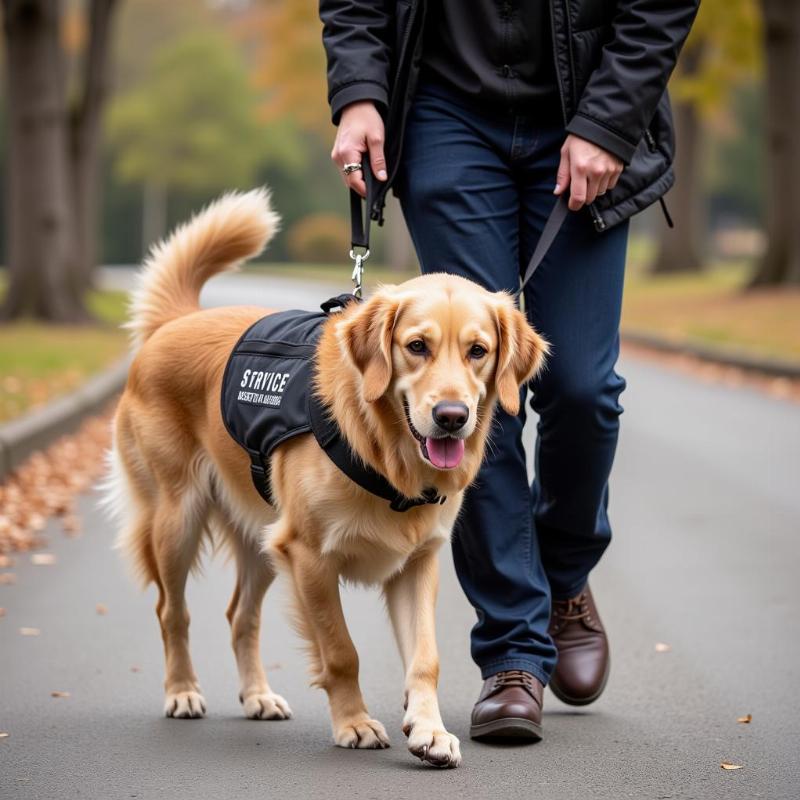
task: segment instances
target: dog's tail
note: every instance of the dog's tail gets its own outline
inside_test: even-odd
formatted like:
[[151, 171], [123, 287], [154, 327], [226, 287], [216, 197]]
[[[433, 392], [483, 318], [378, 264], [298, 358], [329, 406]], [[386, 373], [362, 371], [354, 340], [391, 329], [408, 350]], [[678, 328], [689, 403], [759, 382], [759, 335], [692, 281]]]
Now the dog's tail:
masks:
[[268, 189], [260, 188], [246, 193], [234, 192], [223, 195], [186, 223], [177, 228], [168, 239], [153, 246], [141, 272], [130, 305], [130, 320], [127, 324], [136, 345], [142, 344], [161, 326], [169, 321], [199, 309], [199, 297], [202, 287], [208, 279], [221, 272], [235, 269], [244, 260], [260, 253], [278, 229], [279, 217], [272, 209]]

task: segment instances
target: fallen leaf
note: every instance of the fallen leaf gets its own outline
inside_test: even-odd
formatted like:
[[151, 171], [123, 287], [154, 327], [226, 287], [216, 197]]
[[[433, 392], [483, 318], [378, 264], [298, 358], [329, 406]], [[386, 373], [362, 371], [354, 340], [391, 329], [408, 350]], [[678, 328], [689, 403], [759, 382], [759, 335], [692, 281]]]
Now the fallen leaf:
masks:
[[19, 633], [24, 636], [40, 636], [40, 629], [33, 627], [19, 627]]
[[52, 565], [56, 563], [56, 556], [51, 553], [37, 553], [31, 555], [31, 563], [35, 565]]
[[56, 698], [69, 698], [71, 693], [64, 691], [60, 691], [56, 690], [50, 692], [51, 697]]
[[728, 761], [724, 761], [720, 763], [720, 767], [724, 770], [736, 770], [744, 768], [742, 765], [738, 765]]
[[16, 575], [13, 573], [0, 573], [0, 585], [11, 585], [16, 583]]
[[142, 672], [142, 671], [141, 667], [137, 666], [131, 666], [130, 671], [133, 673], [138, 673]]
[[670, 652], [672, 648], [669, 644], [661, 642], [657, 642], [655, 645], [655, 652], [661, 653]]
[[748, 715], [738, 717], [737, 719], [737, 723], [749, 724], [752, 720], [752, 715], [750, 714], [746, 714]]
[[6, 612], [5, 613], [5, 608], [1, 607], [0, 608], [0, 618], [4, 617]]
[[0, 553], [0, 569], [11, 568], [14, 564], [14, 560], [8, 556]]
[[96, 606], [96, 613], [99, 615], [106, 615], [108, 610], [106, 606], [105, 605], [101, 603], [97, 603]]
[[7, 732], [0, 732], [0, 739], [7, 738], [11, 735]]

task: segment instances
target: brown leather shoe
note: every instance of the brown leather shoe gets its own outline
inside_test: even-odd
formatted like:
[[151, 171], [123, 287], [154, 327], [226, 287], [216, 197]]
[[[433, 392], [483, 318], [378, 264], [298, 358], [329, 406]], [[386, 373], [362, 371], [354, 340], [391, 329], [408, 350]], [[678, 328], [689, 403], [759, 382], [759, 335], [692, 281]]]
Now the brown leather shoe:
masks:
[[558, 651], [557, 665], [549, 684], [552, 691], [561, 701], [570, 705], [579, 706], [590, 704], [600, 696], [604, 689], [609, 675], [610, 661], [608, 641], [588, 584], [580, 594], [567, 600], [553, 601], [549, 631]]
[[542, 709], [543, 686], [532, 674], [519, 670], [510, 670], [498, 673], [485, 680], [481, 692], [472, 712], [470, 735], [472, 739], [515, 739], [533, 741], [539, 741], [542, 737], [541, 715]]

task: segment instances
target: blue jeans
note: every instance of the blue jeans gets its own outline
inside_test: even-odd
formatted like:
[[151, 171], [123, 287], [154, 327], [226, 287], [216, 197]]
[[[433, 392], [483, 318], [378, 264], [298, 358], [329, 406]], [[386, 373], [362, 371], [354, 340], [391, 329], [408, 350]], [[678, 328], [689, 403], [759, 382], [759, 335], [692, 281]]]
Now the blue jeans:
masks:
[[[603, 233], [595, 232], [588, 210], [570, 214], [548, 255], [525, 290], [524, 305], [531, 322], [553, 347], [546, 368], [532, 383], [530, 405], [539, 415], [534, 481], [529, 487], [522, 436], [528, 387], [522, 389], [521, 413], [513, 418], [497, 408], [490, 448], [475, 483], [469, 488], [453, 537], [454, 564], [461, 584], [479, 619], [472, 632], [472, 655], [484, 678], [503, 670], [524, 668], [546, 683], [554, 667], [557, 653], [548, 632], [551, 598], [562, 599], [578, 594], [609, 543], [611, 532], [607, 515], [608, 481], [618, 437], [619, 396], [626, 383], [615, 371], [619, 347], [619, 326], [627, 237], [626, 222]], [[403, 210], [423, 272], [444, 271], [461, 274], [492, 290], [515, 291], [554, 201], [553, 188], [565, 132], [560, 122], [477, 110], [442, 86], [422, 85], [418, 91], [409, 118], [398, 183]]]

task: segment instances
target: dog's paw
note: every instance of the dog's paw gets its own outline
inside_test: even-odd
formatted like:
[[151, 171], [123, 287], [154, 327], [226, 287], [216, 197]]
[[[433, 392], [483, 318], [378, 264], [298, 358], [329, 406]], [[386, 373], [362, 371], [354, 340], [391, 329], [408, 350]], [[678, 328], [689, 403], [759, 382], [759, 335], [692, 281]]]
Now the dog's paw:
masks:
[[458, 738], [443, 729], [436, 729], [418, 724], [413, 726], [408, 733], [408, 748], [411, 753], [421, 759], [424, 763], [441, 768], [457, 768], [461, 763], [460, 743]]
[[384, 727], [379, 721], [368, 718], [364, 718], [340, 726], [334, 729], [334, 740], [336, 745], [343, 748], [374, 749], [381, 749], [390, 747], [389, 737]]
[[248, 719], [265, 720], [286, 720], [292, 718], [292, 712], [286, 700], [281, 696], [273, 692], [251, 694], [241, 699], [245, 715]]
[[206, 710], [206, 702], [202, 695], [196, 691], [182, 691], [172, 693], [168, 692], [166, 696], [164, 710], [165, 716], [174, 718], [189, 719], [201, 718], [205, 716]]

